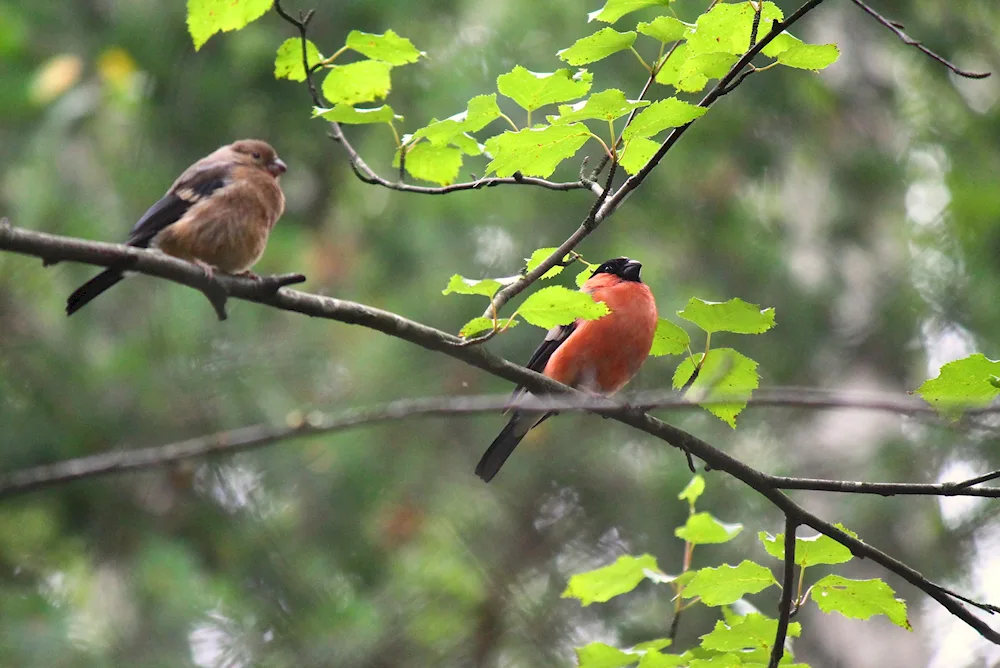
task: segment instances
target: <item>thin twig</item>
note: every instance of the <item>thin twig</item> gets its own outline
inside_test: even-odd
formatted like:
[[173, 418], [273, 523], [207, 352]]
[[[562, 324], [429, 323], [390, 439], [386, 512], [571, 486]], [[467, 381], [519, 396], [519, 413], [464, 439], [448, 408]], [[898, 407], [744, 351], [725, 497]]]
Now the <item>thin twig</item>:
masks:
[[892, 32], [905, 44], [916, 48], [932, 59], [943, 65], [958, 76], [971, 79], [982, 79], [991, 76], [991, 72], [979, 73], [963, 70], [925, 46], [921, 42], [914, 39], [904, 32], [902, 25], [883, 16], [861, 0], [851, 0], [856, 5], [882, 25]]
[[799, 524], [788, 515], [785, 525], [784, 558], [782, 593], [779, 605], [779, 610], [777, 630], [768, 668], [777, 668], [783, 655], [788, 625], [791, 616], [793, 592], [795, 585], [794, 571], [795, 567], [796, 531]]

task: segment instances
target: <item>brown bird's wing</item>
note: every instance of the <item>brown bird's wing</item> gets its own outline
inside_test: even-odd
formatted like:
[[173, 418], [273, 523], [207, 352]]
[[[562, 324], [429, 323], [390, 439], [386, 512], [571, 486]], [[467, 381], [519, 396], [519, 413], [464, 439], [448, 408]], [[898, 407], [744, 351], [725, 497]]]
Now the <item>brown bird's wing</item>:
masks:
[[[551, 356], [576, 328], [577, 324], [575, 322], [568, 325], [556, 326], [549, 330], [544, 340], [536, 349], [525, 366], [534, 371], [542, 373]], [[510, 408], [525, 392], [524, 387], [519, 384], [512, 393], [504, 413], [510, 410]]]
[[196, 164], [187, 170], [175, 183], [167, 194], [151, 206], [132, 228], [126, 244], [141, 247], [147, 247], [155, 236], [166, 227], [178, 221], [191, 206], [208, 197], [231, 181], [231, 165], [216, 163], [202, 166]]

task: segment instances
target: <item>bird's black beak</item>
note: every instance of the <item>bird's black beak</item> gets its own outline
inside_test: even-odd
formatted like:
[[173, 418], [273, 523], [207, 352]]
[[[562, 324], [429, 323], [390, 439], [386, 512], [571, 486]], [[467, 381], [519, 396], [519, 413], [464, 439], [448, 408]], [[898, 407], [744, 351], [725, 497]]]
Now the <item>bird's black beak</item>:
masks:
[[285, 162], [279, 158], [275, 158], [268, 166], [268, 170], [273, 176], [277, 177], [286, 172], [287, 170], [287, 166]]
[[622, 271], [622, 275], [624, 279], [632, 281], [641, 282], [640, 276], [641, 264], [640, 262], [633, 260], [629, 260], [625, 265]]

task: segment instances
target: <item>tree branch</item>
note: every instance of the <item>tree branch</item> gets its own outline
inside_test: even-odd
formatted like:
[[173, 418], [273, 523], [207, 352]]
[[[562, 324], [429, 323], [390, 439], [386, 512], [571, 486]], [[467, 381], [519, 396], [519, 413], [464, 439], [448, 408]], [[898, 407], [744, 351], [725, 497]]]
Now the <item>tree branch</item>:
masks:
[[[230, 296], [268, 305], [280, 309], [366, 327], [452, 357], [514, 383], [522, 385], [535, 394], [566, 394], [577, 397], [583, 394], [546, 377], [491, 354], [480, 347], [464, 347], [462, 339], [389, 312], [352, 302], [282, 288], [270, 295], [261, 295], [252, 280], [220, 276], [220, 281]], [[808, 512], [775, 487], [770, 477], [690, 434], [630, 406], [616, 411], [600, 410], [594, 411], [654, 436], [702, 460], [713, 469], [724, 471], [760, 493], [793, 520], [809, 526], [846, 546], [857, 556], [871, 559], [925, 592], [991, 642], [1000, 644], [1000, 634], [963, 606], [962, 601], [991, 612], [998, 608], [966, 599], [928, 580], [911, 567], [855, 538]], [[0, 248], [47, 259], [80, 261], [101, 266], [117, 266], [123, 258], [132, 258], [134, 270], [193, 285], [205, 280], [204, 272], [195, 265], [159, 253], [116, 245], [82, 241], [14, 228], [9, 225], [0, 225]]]
[[991, 76], [991, 72], [977, 73], [961, 69], [925, 46], [920, 42], [912, 38], [903, 31], [903, 26], [898, 23], [888, 19], [860, 0], [852, 0], [852, 2], [886, 28], [892, 32], [905, 44], [916, 48], [932, 59], [943, 65], [958, 76], [971, 79], [983, 79]]
[[784, 653], [784, 648], [788, 626], [792, 610], [792, 593], [795, 588], [794, 576], [797, 522], [789, 516], [786, 519], [784, 547], [784, 563], [782, 589], [782, 593], [779, 605], [779, 612], [777, 630], [768, 668], [777, 668]]

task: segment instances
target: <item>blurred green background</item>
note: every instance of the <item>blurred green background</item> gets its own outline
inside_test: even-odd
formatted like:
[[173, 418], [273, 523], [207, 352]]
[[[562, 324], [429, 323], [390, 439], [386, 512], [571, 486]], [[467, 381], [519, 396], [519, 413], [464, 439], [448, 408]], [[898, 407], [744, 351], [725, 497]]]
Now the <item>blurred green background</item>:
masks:
[[[567, 666], [574, 647], [596, 639], [624, 646], [666, 634], [673, 609], [668, 590], [647, 584], [614, 602], [586, 607], [559, 597], [570, 574], [608, 563], [620, 554], [651, 552], [668, 573], [680, 570], [682, 543], [672, 535], [688, 511], [675, 497], [691, 476], [677, 451], [612, 421], [570, 414], [537, 428], [488, 487], [471, 474], [478, 457], [504, 423], [500, 416], [412, 420], [277, 445], [251, 454], [65, 486], [0, 503], [0, 666]], [[776, 308], [778, 327], [760, 337], [715, 337], [759, 361], [764, 384], [872, 391], [911, 390], [946, 362], [974, 351], [1000, 356], [1000, 78], [960, 81], [844, 2], [828, 1], [798, 26], [800, 38], [840, 44], [841, 60], [821, 75], [781, 69], [752, 77], [684, 137], [641, 190], [579, 250], [593, 263], [621, 253], [640, 259], [663, 314], [672, 314], [691, 297], [738, 298]], [[508, 187], [436, 198], [390, 192], [360, 183], [311, 111], [305, 86], [273, 80], [274, 50], [293, 31], [272, 13], [239, 33], [216, 36], [196, 54], [186, 33], [183, 2], [0, 2], [0, 212], [20, 227], [116, 242], [186, 165], [222, 144], [247, 136], [271, 140], [287, 163], [288, 208], [257, 271], [303, 271], [307, 290], [371, 304], [452, 332], [483, 309], [481, 300], [440, 295], [449, 275], [509, 276], [534, 248], [560, 243], [587, 214], [590, 195]], [[70, 320], [62, 313], [65, 296], [95, 269], [0, 253], [0, 453], [5, 471], [88, 454], [160, 444], [257, 422], [283, 422], [293, 411], [329, 410], [406, 397], [506, 392], [510, 385], [459, 363], [367, 330], [234, 301], [228, 322], [218, 323], [203, 295], [163, 281], [134, 277]], [[395, 73], [389, 103], [406, 117], [404, 131], [455, 113], [517, 63], [542, 72], [560, 66], [553, 53], [597, 28], [584, 22], [597, 3], [466, 0], [406, 2], [344, 0], [287, 7], [317, 10], [312, 37], [326, 54], [336, 50], [350, 30], [397, 30], [430, 56]], [[1000, 450], [991, 428], [959, 431], [872, 412], [757, 409], [745, 412], [735, 432], [706, 413], [664, 416], [763, 471], [811, 477], [904, 481], [953, 480], [1000, 466]], [[836, 496], [803, 492], [796, 499], [937, 580], [1000, 604], [997, 506], [986, 501]], [[838, 571], [854, 577], [885, 577], [910, 604], [911, 634], [878, 617], [866, 623], [804, 609], [796, 658], [820, 666], [1000, 666], [1000, 654], [912, 588], [868, 563]], [[1000, 70], [1000, 9], [994, 0], [884, 0], [877, 8], [966, 69]], [[781, 515], [741, 484], [711, 473], [700, 508], [748, 527], [734, 543], [697, 550], [696, 567], [751, 558], [773, 566], [754, 533], [782, 530]], [[633, 58], [623, 53], [596, 66], [595, 90], [618, 86], [634, 97], [645, 79]], [[371, 165], [390, 175], [392, 138], [385, 128], [347, 130]], [[487, 344], [491, 351], [523, 362], [542, 333], [525, 325]], [[651, 359], [633, 387], [667, 388], [677, 359]], [[681, 622], [680, 648], [710, 629], [714, 619], [694, 611]], [[677, 1], [681, 18], [696, 17], [704, 2]], [[774, 588], [752, 601], [774, 615]], [[575, 162], [555, 176], [574, 179]]]

